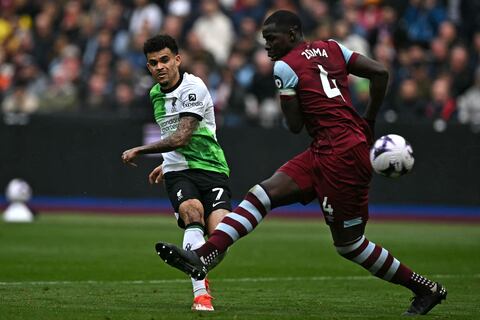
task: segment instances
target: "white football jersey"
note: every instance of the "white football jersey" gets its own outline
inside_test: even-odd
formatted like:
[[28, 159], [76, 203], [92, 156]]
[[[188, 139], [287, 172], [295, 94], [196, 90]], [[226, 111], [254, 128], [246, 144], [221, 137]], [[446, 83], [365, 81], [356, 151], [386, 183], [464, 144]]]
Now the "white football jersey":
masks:
[[160, 127], [161, 133], [161, 138], [164, 139], [177, 130], [181, 116], [194, 116], [200, 121], [198, 127], [194, 132], [188, 145], [170, 152], [163, 153], [164, 160], [163, 165], [163, 172], [178, 171], [189, 169], [200, 169], [223, 173], [229, 175], [229, 169], [223, 152], [216, 138], [216, 127], [213, 103], [209, 92], [205, 84], [200, 78], [188, 73], [184, 73], [179, 84], [168, 90], [162, 90], [159, 84], [155, 84], [150, 91], [150, 98], [153, 104], [155, 120]]

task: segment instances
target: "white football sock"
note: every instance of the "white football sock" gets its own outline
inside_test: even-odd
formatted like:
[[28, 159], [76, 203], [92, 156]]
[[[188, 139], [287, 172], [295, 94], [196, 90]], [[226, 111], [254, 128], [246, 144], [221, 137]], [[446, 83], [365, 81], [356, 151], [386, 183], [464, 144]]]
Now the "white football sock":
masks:
[[[198, 248], [204, 244], [205, 242], [203, 229], [197, 225], [192, 225], [187, 228], [184, 233], [183, 244], [183, 249], [188, 250], [193, 250]], [[205, 280], [195, 280], [192, 278], [192, 282], [194, 297], [208, 293], [207, 290]]]

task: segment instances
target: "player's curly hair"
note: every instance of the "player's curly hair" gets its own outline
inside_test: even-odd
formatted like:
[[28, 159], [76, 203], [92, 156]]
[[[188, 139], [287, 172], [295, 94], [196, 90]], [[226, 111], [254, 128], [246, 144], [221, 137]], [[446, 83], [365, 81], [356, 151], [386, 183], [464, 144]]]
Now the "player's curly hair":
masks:
[[159, 51], [165, 48], [169, 48], [174, 54], [178, 54], [178, 47], [176, 42], [175, 39], [168, 35], [157, 35], [145, 41], [143, 48], [143, 49], [145, 56], [149, 53]]
[[278, 29], [286, 30], [290, 30], [293, 26], [298, 32], [302, 32], [302, 24], [300, 18], [294, 13], [290, 11], [284, 10], [280, 10], [273, 13], [264, 21], [264, 25], [275, 24]]

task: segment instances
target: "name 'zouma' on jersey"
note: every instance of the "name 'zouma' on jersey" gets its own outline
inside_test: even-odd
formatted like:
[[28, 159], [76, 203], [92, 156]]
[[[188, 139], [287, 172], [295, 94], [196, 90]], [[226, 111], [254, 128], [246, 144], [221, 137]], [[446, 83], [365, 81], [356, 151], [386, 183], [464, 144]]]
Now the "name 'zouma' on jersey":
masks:
[[168, 152], [162, 154], [164, 159], [163, 166], [163, 172], [180, 171], [188, 169], [199, 169], [223, 173], [229, 176], [229, 169], [223, 151], [218, 142], [216, 136], [216, 128], [213, 104], [210, 94], [205, 84], [200, 78], [188, 73], [184, 73], [181, 77], [179, 82], [173, 87], [167, 90], [163, 90], [159, 84], [154, 85], [150, 91], [150, 98], [153, 105], [155, 119], [160, 128], [162, 141], [163, 140], [177, 130], [180, 118], [184, 116], [193, 116], [199, 120], [199, 126], [193, 133], [190, 142], [184, 147]]

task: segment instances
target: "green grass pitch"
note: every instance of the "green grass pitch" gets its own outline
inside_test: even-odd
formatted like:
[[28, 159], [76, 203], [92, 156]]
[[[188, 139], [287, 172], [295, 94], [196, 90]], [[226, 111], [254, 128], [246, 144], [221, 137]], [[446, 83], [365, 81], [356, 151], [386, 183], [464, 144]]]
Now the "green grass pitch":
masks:
[[[268, 219], [252, 234], [232, 247], [223, 263], [209, 275], [216, 311], [210, 314], [190, 312], [192, 298], [190, 281], [183, 274], [160, 261], [154, 250], [154, 243], [159, 240], [181, 243], [182, 232], [177, 228], [173, 217], [166, 216], [102, 215], [65, 213], [41, 215], [34, 224], [7, 224], [0, 221], [0, 319], [103, 319], [391, 319], [403, 319], [399, 316], [409, 305], [410, 292], [402, 287], [386, 283], [369, 275], [367, 271], [337, 255], [332, 245], [327, 227], [321, 219], [310, 220]], [[368, 238], [390, 250], [397, 258], [417, 271], [443, 283], [449, 290], [447, 301], [433, 309], [426, 319], [480, 319], [480, 225], [424, 223], [372, 222], [367, 227]]]

